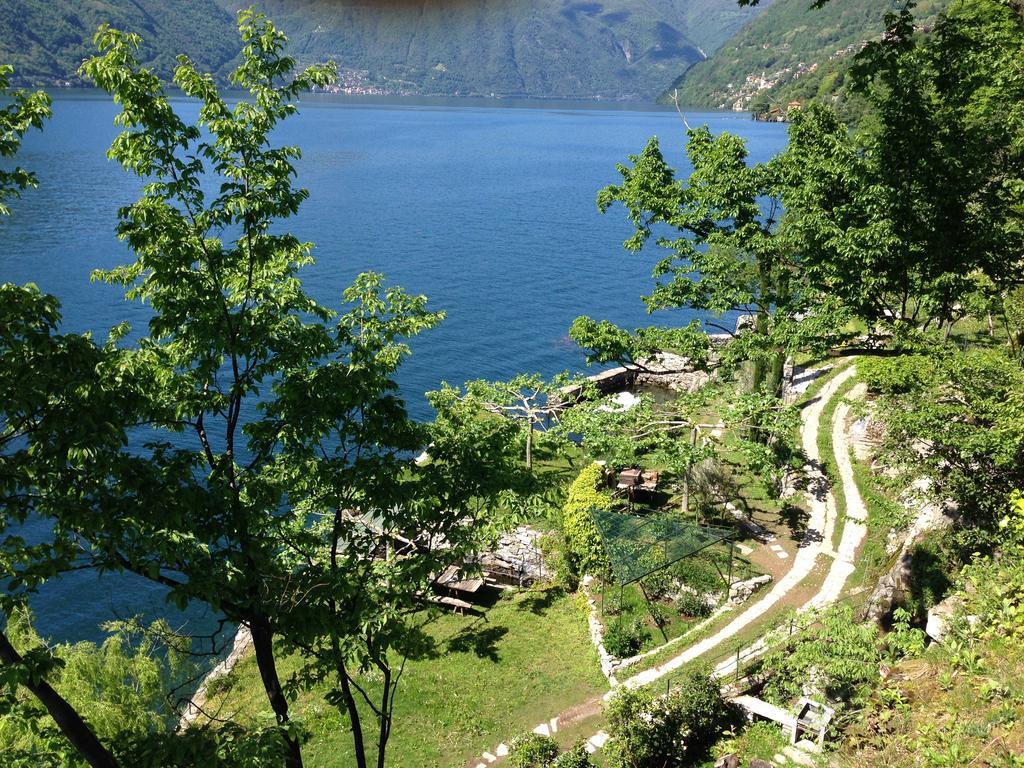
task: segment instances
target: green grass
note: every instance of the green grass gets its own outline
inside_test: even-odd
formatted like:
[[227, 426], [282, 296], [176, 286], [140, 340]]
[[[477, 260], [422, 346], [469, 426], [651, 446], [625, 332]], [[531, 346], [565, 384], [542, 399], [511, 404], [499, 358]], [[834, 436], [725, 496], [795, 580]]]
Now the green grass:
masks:
[[[847, 514], [847, 501], [836, 461], [832, 427], [836, 411], [849, 393], [857, 384], [857, 377], [852, 377], [842, 384], [824, 408], [821, 415], [817, 442], [823, 470], [830, 483], [832, 493], [836, 503], [837, 523], [833, 528], [832, 545], [833, 549], [838, 548]], [[848, 446], [842, 446], [841, 449], [848, 450]]]
[[[585, 616], [574, 598], [556, 590], [504, 593], [483, 617], [441, 614], [429, 626], [429, 634], [437, 641], [438, 657], [407, 662], [396, 701], [393, 737], [389, 745], [388, 764], [405, 768], [456, 766], [570, 707], [604, 693], [608, 689], [589, 638]], [[311, 739], [305, 750], [306, 764], [312, 768], [345, 768], [355, 764], [347, 719], [324, 700], [325, 687], [300, 694], [293, 709], [311, 731]], [[244, 721], [266, 716], [269, 711], [253, 658], [249, 656], [236, 667], [233, 686], [211, 701], [209, 710]], [[290, 658], [279, 665], [283, 676], [296, 669], [299, 659]], [[374, 680], [370, 677], [363, 681], [373, 692]]]
[[867, 511], [867, 535], [854, 572], [848, 583], [857, 585], [874, 584], [881, 572], [889, 567], [893, 559], [886, 550], [889, 533], [893, 528], [902, 529], [908, 524], [908, 512], [885, 488], [880, 480], [872, 471], [868, 463], [852, 458], [852, 464], [855, 481]]

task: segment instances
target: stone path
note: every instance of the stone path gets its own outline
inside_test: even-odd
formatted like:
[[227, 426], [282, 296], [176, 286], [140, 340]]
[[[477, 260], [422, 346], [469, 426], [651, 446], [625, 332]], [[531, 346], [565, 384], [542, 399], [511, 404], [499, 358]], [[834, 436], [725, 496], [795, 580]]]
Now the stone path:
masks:
[[[620, 683], [633, 688], [644, 686], [668, 675], [723, 643], [766, 614], [812, 572], [819, 555], [833, 555], [833, 561], [823, 584], [814, 596], [801, 607], [801, 611], [825, 606], [837, 599], [854, 567], [856, 552], [866, 534], [866, 510], [854, 481], [845, 427], [849, 406], [841, 403], [836, 409], [832, 427], [833, 445], [846, 500], [847, 518], [838, 550], [833, 552], [831, 545], [837, 520], [837, 506], [822, 467], [818, 441], [822, 413], [840, 388], [856, 373], [852, 364], [839, 372], [823, 388], [802, 414], [801, 443], [808, 462], [806, 473], [808, 479], [807, 500], [810, 512], [805, 533], [790, 569], [759, 601], [745, 610], [717, 633], [691, 646], [663, 664], [641, 672]], [[745, 660], [766, 650], [768, 645], [763, 638], [740, 652]], [[607, 741], [608, 735], [602, 731], [587, 740], [588, 751], [596, 751]], [[724, 677], [735, 670], [736, 659], [728, 659], [714, 669], [715, 676]], [[557, 730], [557, 718], [537, 727], [534, 731], [551, 733]], [[484, 753], [484, 762], [477, 763], [475, 768], [486, 768], [498, 758], [495, 754]]]
[[[836, 463], [844, 494], [846, 518], [838, 548], [833, 554], [834, 559], [824, 583], [817, 593], [801, 610], [806, 610], [824, 607], [838, 600], [849, 577], [855, 570], [857, 553], [867, 535], [867, 510], [858, 489], [854, 476], [846, 430], [846, 425], [849, 413], [849, 405], [844, 402], [837, 406], [833, 423], [832, 440]], [[850, 398], [862, 397], [866, 391], [865, 385], [859, 384], [850, 392]]]

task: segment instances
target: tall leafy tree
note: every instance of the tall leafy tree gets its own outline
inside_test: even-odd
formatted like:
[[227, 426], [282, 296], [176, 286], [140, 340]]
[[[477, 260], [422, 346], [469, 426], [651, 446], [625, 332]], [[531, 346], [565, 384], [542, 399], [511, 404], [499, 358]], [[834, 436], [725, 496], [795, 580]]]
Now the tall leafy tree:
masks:
[[[326, 680], [336, 685], [330, 698], [350, 719], [358, 765], [383, 765], [403, 659], [429, 650], [417, 622], [435, 576], [451, 564], [460, 566], [492, 537], [500, 523], [497, 499], [516, 481], [512, 424], [477, 418], [480, 404], [448, 388], [430, 398], [439, 415], [428, 425], [411, 421], [392, 377], [410, 350], [405, 340], [439, 323], [443, 314], [427, 310], [425, 299], [385, 286], [380, 275], [364, 274], [344, 293], [341, 313], [328, 309], [304, 293], [297, 272], [311, 261], [311, 246], [282, 231], [281, 222], [296, 212], [308, 193], [293, 186], [298, 148], [273, 145], [272, 129], [296, 111], [294, 100], [302, 91], [333, 79], [333, 67], [316, 66], [300, 71], [284, 51], [287, 38], [259, 14], [241, 12], [242, 61], [231, 80], [248, 95], [233, 105], [184, 57], [175, 73], [175, 84], [201, 104], [197, 123], [187, 124], [175, 111], [158, 79], [136, 61], [137, 36], [105, 28], [96, 37], [101, 54], [84, 63], [83, 72], [122, 106], [117, 121], [123, 128], [109, 155], [147, 181], [141, 200], [121, 210], [119, 232], [137, 257], [132, 263], [98, 275], [153, 307], [148, 330], [119, 368], [147, 397], [141, 424], [157, 433], [133, 431], [133, 443], [114, 476], [107, 516], [83, 531], [100, 566], [129, 570], [164, 585], [179, 605], [200, 600], [251, 632], [256, 662], [289, 767], [302, 765], [301, 732], [288, 701], [301, 687]], [[304, 656], [297, 673], [282, 680], [277, 657], [297, 650]], [[384, 679], [373, 694], [364, 681], [370, 671]], [[430, 444], [431, 461], [416, 464], [411, 457]], [[377, 724], [371, 737], [366, 734], [366, 718]]]
[[[34, 696], [62, 734], [91, 766], [114, 766], [114, 758], [78, 710], [47, 679], [58, 662], [44, 646], [18, 647], [17, 617], [24, 613], [28, 596], [46, 580], [78, 565], [78, 549], [72, 529], [55, 524], [49, 536], [33, 542], [24, 537], [23, 525], [35, 517], [50, 520], [55, 509], [73, 518], [88, 505], [88, 478], [96, 459], [119, 446], [120, 429], [115, 404], [105, 399], [100, 379], [105, 352], [84, 336], [59, 334], [59, 302], [30, 285], [20, 287], [8, 283], [0, 285], [0, 534], [0, 577], [6, 582], [0, 605], [5, 624], [0, 636], [0, 714], [17, 718], [24, 708], [19, 692], [24, 688]], [[39, 129], [50, 115], [50, 98], [42, 92], [9, 91], [10, 67], [0, 66], [0, 97], [7, 103], [0, 111], [0, 157], [13, 158], [28, 130]], [[0, 216], [10, 213], [5, 201], [36, 185], [36, 176], [25, 168], [0, 169]]]
[[869, 322], [881, 322], [901, 332], [933, 328], [950, 329], [968, 310], [981, 273], [1001, 296], [1020, 281], [1021, 256], [1024, 251], [1024, 219], [1020, 202], [1024, 187], [1024, 81], [1018, 59], [1024, 44], [1024, 19], [1012, 4], [998, 0], [973, 0], [942, 13], [931, 35], [917, 34], [909, 8], [888, 17], [889, 33], [881, 40], [867, 45], [853, 71], [873, 110], [860, 133], [853, 137], [828, 108], [814, 105], [795, 115], [783, 167], [784, 235], [801, 255], [806, 274], [821, 290], [838, 297]]
[[[653, 137], [639, 155], [630, 156], [631, 166], [619, 165], [622, 183], [608, 186], [598, 194], [598, 208], [606, 212], [615, 202], [624, 205], [635, 232], [623, 243], [628, 252], [640, 252], [651, 240], [667, 253], [654, 265], [655, 289], [645, 300], [650, 311], [686, 308], [707, 314], [704, 324], [672, 329], [649, 329], [630, 335], [583, 317], [574, 323], [572, 336], [598, 359], [636, 357], [636, 348], [677, 347], [699, 365], [752, 362], [752, 389], [779, 392], [785, 356], [799, 349], [825, 346], [829, 335], [841, 327], [830, 305], [808, 289], [796, 255], [776, 233], [781, 208], [777, 170], [773, 164], [749, 164], [744, 139], [726, 133], [715, 137], [706, 126], [688, 130], [687, 155], [694, 169], [686, 180], [678, 180], [674, 169], [665, 161], [657, 139]], [[713, 352], [706, 330], [715, 330], [729, 338]], [[738, 315], [747, 316], [736, 329]]]

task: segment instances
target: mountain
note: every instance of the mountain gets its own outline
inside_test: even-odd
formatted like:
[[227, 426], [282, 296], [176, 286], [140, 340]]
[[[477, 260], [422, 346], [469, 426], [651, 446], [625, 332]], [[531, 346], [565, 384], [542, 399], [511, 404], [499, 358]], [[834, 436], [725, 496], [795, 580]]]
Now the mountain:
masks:
[[[810, 9], [810, 0], [778, 0], [770, 8], [742, 28], [707, 59], [691, 67], [669, 88], [668, 95], [678, 88], [679, 101], [689, 105], [740, 110], [765, 111], [773, 106], [783, 106], [794, 100], [803, 101], [813, 98], [829, 98], [842, 109], [856, 109], [845, 88], [845, 73], [853, 57], [867, 41], [879, 38], [883, 31], [885, 13], [899, 9], [892, 0], [831, 0], [821, 9]], [[946, 4], [945, 0], [920, 0], [914, 13], [920, 23], [929, 24]]]
[[[761, 9], [739, 8], [734, 0], [376, 0], [257, 0], [256, 7], [269, 15], [291, 38], [291, 51], [302, 63], [334, 58], [341, 71], [340, 88], [349, 92], [624, 99], [651, 99], [663, 91], [682, 70], [703, 59]], [[0, 60], [15, 64], [19, 80], [34, 85], [76, 80], [74, 72], [89, 49], [94, 28], [103, 21], [140, 32], [148, 40], [143, 59], [164, 77], [171, 73], [174, 53], [185, 51], [204, 67], [224, 76], [239, 48], [233, 29], [234, 12], [253, 3], [243, 0], [0, 0]]]
[[238, 54], [239, 46], [233, 16], [212, 0], [0, 0], [0, 63], [15, 66], [14, 81], [24, 85], [80, 84], [76, 71], [83, 59], [93, 51], [92, 38], [98, 26], [103, 23], [142, 34], [144, 41], [140, 56], [144, 62], [166, 77], [172, 73], [177, 53], [186, 52], [206, 70], [219, 71]]

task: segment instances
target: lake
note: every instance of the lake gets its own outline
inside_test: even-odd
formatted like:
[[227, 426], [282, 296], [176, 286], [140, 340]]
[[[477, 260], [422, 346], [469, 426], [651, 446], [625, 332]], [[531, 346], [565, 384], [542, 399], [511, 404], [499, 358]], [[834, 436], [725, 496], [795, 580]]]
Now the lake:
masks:
[[[572, 320], [583, 313], [632, 328], [652, 323], [640, 298], [650, 291], [654, 254], [634, 256], [621, 249], [630, 228], [621, 207], [599, 215], [594, 202], [598, 189], [619, 179], [614, 165], [641, 150], [650, 136], [659, 135], [665, 156], [685, 172], [683, 124], [674, 110], [645, 105], [497, 102], [480, 100], [374, 100], [318, 95], [304, 99], [299, 115], [286, 122], [276, 135], [280, 143], [300, 145], [299, 182], [312, 194], [288, 228], [314, 244], [317, 264], [302, 272], [306, 288], [319, 302], [338, 307], [341, 292], [358, 272], [374, 269], [411, 292], [429, 295], [431, 307], [447, 311], [445, 323], [413, 341], [413, 356], [398, 379], [414, 416], [430, 415], [422, 394], [444, 381], [508, 377], [518, 372], [553, 373], [584, 368], [583, 354], [566, 336]], [[62, 300], [66, 330], [91, 330], [102, 339], [110, 327], [125, 320], [141, 329], [148, 315], [143, 305], [125, 302], [119, 288], [89, 282], [89, 272], [131, 260], [114, 233], [117, 209], [136, 200], [141, 182], [104, 156], [116, 132], [114, 104], [94, 92], [55, 93], [54, 116], [42, 133], [28, 136], [17, 163], [36, 172], [41, 186], [12, 203], [13, 217], [0, 222], [0, 280], [18, 283], [33, 282]], [[59, 640], [99, 639], [98, 622], [113, 615], [169, 613], [159, 590], [137, 579], [76, 574], [49, 585], [35, 602], [40, 631]], [[785, 125], [751, 121], [745, 113], [687, 113], [687, 121], [747, 137], [752, 161], [766, 160], [785, 145]], [[694, 316], [681, 310], [653, 318], [661, 324], [685, 324]], [[183, 99], [176, 104], [185, 117], [195, 117], [198, 105]]]

